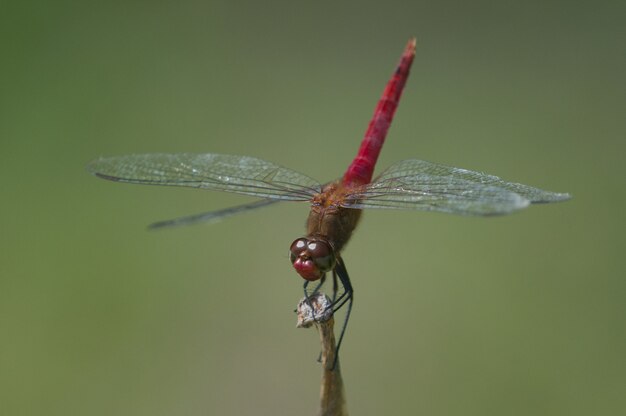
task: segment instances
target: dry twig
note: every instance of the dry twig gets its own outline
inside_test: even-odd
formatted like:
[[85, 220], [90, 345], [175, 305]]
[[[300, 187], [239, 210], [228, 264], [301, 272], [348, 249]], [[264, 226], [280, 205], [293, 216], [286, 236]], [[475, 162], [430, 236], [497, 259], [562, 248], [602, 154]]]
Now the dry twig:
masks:
[[335, 360], [336, 348], [335, 338], [333, 329], [334, 325], [333, 313], [331, 300], [320, 291], [308, 297], [301, 300], [298, 305], [297, 309], [298, 321], [297, 326], [306, 328], [313, 325], [317, 328], [320, 335], [321, 349], [321, 362], [323, 369], [320, 392], [320, 416], [348, 416], [347, 408], [340, 369], [339, 360]]

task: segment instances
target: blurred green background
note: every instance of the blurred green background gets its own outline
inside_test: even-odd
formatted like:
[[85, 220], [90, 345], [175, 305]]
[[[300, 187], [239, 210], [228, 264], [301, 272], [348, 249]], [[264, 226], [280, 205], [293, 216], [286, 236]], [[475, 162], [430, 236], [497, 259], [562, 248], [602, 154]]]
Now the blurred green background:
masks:
[[341, 355], [349, 408], [354, 415], [626, 415], [626, 263], [624, 256], [626, 62], [624, 2], [332, 2], [328, 1], [62, 2], [3, 2], [0, 8], [0, 166], [2, 190], [0, 244], [0, 415], [313, 415], [317, 409], [320, 372], [316, 331], [296, 329], [293, 310], [301, 295], [301, 282], [287, 260], [288, 245], [303, 232], [307, 204], [286, 203], [214, 224], [150, 232], [144, 227], [153, 221], [225, 207], [251, 200], [221, 193], [115, 184], [87, 175], [84, 164], [102, 155], [154, 152], [213, 152], [254, 155], [297, 169], [323, 181], [340, 176], [355, 153], [376, 102], [410, 35], [418, 38], [418, 50], [411, 77], [379, 163], [381, 169], [402, 158], [418, 158], [492, 173], [508, 179], [575, 196], [570, 202], [535, 207], [508, 217], [484, 219], [415, 212], [368, 212], [344, 255], [356, 292], [356, 303]]

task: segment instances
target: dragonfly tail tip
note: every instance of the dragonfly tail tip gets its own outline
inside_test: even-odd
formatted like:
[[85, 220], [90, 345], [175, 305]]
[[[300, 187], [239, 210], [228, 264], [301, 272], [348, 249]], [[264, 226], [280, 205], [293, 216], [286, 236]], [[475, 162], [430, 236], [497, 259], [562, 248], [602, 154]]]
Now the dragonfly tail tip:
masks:
[[415, 54], [416, 46], [416, 37], [414, 36], [410, 38], [407, 44], [406, 51], [409, 53], [414, 55]]

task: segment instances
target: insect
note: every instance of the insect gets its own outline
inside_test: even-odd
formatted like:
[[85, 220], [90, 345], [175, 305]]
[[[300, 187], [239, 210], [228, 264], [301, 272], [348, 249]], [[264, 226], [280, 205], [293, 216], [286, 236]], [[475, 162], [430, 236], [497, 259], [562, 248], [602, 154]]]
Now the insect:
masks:
[[[258, 201], [218, 211], [153, 224], [154, 228], [218, 219], [280, 201], [306, 201], [312, 205], [306, 224], [306, 235], [293, 241], [289, 251], [291, 263], [296, 271], [304, 280], [305, 295], [310, 282], [317, 282], [314, 292], [321, 286], [327, 273], [332, 272], [335, 291], [333, 306], [335, 310], [347, 303], [348, 309], [337, 347], [341, 344], [353, 302], [353, 289], [341, 253], [360, 219], [363, 208], [403, 209], [446, 212], [454, 214], [486, 216], [508, 214], [536, 203], [546, 203], [567, 200], [570, 196], [564, 193], [555, 193], [516, 183], [507, 182], [495, 176], [473, 171], [413, 159], [397, 162], [372, 181], [374, 168], [405, 85], [415, 54], [415, 39], [411, 39], [406, 46], [396, 70], [388, 82], [367, 129], [358, 153], [341, 179], [323, 185], [306, 175], [254, 157], [217, 154], [145, 154], [100, 158], [88, 164], [88, 170], [100, 178], [115, 181], [151, 185], [179, 186], [230, 192], [264, 198]], [[337, 278], [343, 287], [341, 295], [337, 296]]]

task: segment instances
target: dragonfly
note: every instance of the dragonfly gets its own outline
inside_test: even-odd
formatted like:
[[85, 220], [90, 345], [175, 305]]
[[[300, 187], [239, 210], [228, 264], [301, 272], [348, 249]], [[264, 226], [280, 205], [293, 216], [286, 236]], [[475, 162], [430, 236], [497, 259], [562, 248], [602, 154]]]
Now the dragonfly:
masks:
[[[295, 270], [304, 280], [305, 297], [309, 295], [308, 284], [317, 282], [312, 292], [316, 294], [328, 274], [332, 272], [334, 288], [332, 305], [334, 312], [347, 303], [346, 315], [336, 349], [338, 353], [353, 305], [354, 291], [341, 253], [359, 222], [363, 209], [394, 209], [432, 211], [464, 215], [489, 216], [509, 214], [534, 204], [569, 200], [570, 194], [550, 192], [518, 183], [508, 182], [494, 175], [414, 159], [404, 160], [394, 164], [372, 180], [374, 169], [406, 83], [415, 54], [416, 41], [413, 37], [406, 45], [399, 63], [387, 84], [376, 107], [356, 156], [342, 177], [335, 181], [323, 184], [304, 174], [255, 157], [209, 153], [145, 154], [104, 157], [91, 162], [87, 169], [98, 177], [113, 181], [149, 185], [176, 186], [228, 192], [262, 198], [253, 202], [221, 210], [156, 223], [151, 226], [157, 228], [207, 221], [214, 221], [282, 201], [302, 201], [310, 203], [311, 207], [306, 224], [306, 235], [293, 241], [289, 250], [289, 258]], [[337, 296], [338, 280], [343, 289]]]

